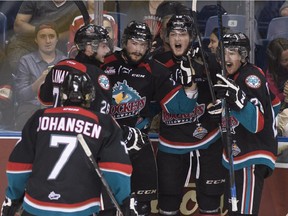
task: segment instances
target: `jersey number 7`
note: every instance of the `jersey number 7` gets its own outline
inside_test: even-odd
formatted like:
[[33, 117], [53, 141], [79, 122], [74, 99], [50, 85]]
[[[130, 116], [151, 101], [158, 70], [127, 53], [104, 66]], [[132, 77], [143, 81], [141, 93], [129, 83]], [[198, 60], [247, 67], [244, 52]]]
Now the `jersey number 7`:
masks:
[[68, 161], [70, 157], [76, 148], [77, 146], [77, 137], [75, 136], [70, 136], [70, 137], [66, 135], [65, 136], [61, 135], [51, 135], [50, 143], [50, 147], [53, 148], [58, 148], [60, 144], [61, 145], [65, 145], [65, 147], [63, 151], [58, 160], [54, 166], [48, 178], [48, 180], [52, 180], [56, 179], [59, 174], [65, 165]]

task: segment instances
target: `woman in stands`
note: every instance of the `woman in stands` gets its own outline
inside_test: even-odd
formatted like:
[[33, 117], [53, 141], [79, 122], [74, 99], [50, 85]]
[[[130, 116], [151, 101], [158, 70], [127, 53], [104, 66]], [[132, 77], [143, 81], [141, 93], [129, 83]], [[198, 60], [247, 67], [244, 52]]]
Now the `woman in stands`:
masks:
[[[269, 85], [270, 90], [281, 100], [281, 102], [287, 101], [288, 103], [288, 81], [287, 83], [288, 77], [288, 40], [283, 38], [276, 38], [270, 42], [267, 48], [268, 66], [266, 73], [266, 77]], [[285, 99], [286, 96], [286, 100]]]

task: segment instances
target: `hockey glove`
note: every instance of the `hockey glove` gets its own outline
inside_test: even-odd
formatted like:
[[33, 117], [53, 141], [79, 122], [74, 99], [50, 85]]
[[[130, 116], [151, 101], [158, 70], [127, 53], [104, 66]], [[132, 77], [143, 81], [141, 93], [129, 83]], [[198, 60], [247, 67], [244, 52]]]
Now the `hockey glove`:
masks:
[[182, 59], [180, 65], [181, 71], [179, 75], [180, 83], [184, 86], [191, 87], [192, 85], [192, 77], [194, 73], [195, 75], [195, 71], [193, 67], [190, 67], [190, 64], [187, 58], [189, 57], [186, 57]]
[[134, 155], [136, 153], [141, 150], [144, 146], [148, 144], [150, 145], [150, 141], [149, 140], [148, 135], [142, 132], [137, 128], [135, 128], [124, 125], [122, 128], [123, 138], [126, 145], [126, 149], [128, 150], [130, 156]]
[[17, 211], [20, 207], [22, 203], [22, 199], [16, 200], [11, 200], [10, 198], [6, 197], [2, 205], [1, 212], [1, 216], [14, 216]]
[[221, 100], [217, 99], [215, 103], [216, 104], [212, 104], [212, 103], [207, 106], [207, 111], [210, 117], [213, 121], [221, 123], [219, 122], [221, 122], [222, 108], [222, 104]]
[[181, 71], [180, 78], [181, 84], [184, 86], [188, 86], [189, 88], [192, 84], [192, 82], [196, 83], [198, 82], [202, 82], [206, 80], [205, 77], [205, 71], [204, 64], [202, 60], [194, 57], [191, 57], [191, 53], [189, 52], [188, 51], [187, 56], [183, 56], [181, 61], [180, 64]]
[[216, 74], [216, 75], [219, 79], [220, 83], [219, 81], [218, 84], [215, 84], [214, 87], [215, 90], [217, 95], [217, 98], [226, 98], [227, 102], [228, 103], [230, 108], [236, 111], [239, 111], [244, 108], [248, 101], [246, 95], [234, 81], [223, 76], [219, 74]]

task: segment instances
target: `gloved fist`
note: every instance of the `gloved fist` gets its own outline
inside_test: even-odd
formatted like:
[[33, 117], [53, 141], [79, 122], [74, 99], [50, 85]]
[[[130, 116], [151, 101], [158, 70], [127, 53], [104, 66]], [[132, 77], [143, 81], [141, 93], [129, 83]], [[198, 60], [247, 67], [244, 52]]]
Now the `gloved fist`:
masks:
[[20, 207], [22, 203], [22, 200], [11, 200], [10, 198], [6, 197], [2, 205], [1, 212], [1, 216], [14, 216], [17, 211]]
[[126, 149], [128, 150], [130, 156], [139, 151], [146, 145], [150, 145], [150, 141], [149, 140], [148, 135], [142, 132], [137, 128], [135, 128], [124, 125], [122, 128], [123, 138], [126, 145]]
[[[191, 58], [190, 53], [189, 51], [187, 55], [188, 56], [183, 56], [181, 61], [180, 64], [181, 71], [179, 76], [180, 80], [180, 83], [184, 86], [188, 86], [189, 88], [192, 84], [194, 81], [194, 83], [206, 81], [205, 80], [204, 66], [203, 62], [198, 60], [194, 58]], [[191, 60], [189, 62], [189, 57], [190, 59]], [[191, 64], [190, 66], [190, 62], [191, 61]]]
[[218, 99], [215, 102], [215, 104], [212, 103], [207, 106], [207, 111], [209, 114], [210, 118], [216, 122], [221, 122], [222, 112], [222, 101]]
[[180, 63], [180, 66], [181, 70], [179, 76], [180, 83], [184, 86], [191, 87], [192, 85], [192, 77], [194, 73], [195, 75], [195, 71], [193, 67], [190, 67], [190, 63], [189, 62], [188, 57], [185, 57], [184, 59], [183, 57]]
[[226, 98], [227, 103], [228, 103], [230, 108], [236, 111], [238, 111], [244, 108], [248, 101], [246, 95], [234, 81], [223, 76], [219, 74], [216, 74], [216, 75], [219, 79], [220, 82], [219, 83], [214, 85], [214, 88], [216, 92], [217, 98]]

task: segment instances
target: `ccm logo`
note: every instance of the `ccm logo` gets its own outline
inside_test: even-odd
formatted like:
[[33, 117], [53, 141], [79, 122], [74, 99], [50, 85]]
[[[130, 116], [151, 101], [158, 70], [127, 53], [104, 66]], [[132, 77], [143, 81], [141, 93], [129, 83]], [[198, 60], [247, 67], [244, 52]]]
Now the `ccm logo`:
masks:
[[206, 184], [212, 185], [213, 183], [214, 185], [218, 184], [225, 183], [225, 179], [221, 179], [217, 180], [208, 180], [207, 179]]
[[139, 190], [138, 189], [137, 194], [143, 195], [144, 194], [156, 194], [156, 189], [154, 190]]
[[132, 78], [133, 77], [145, 78], [145, 75], [141, 74], [132, 74]]

